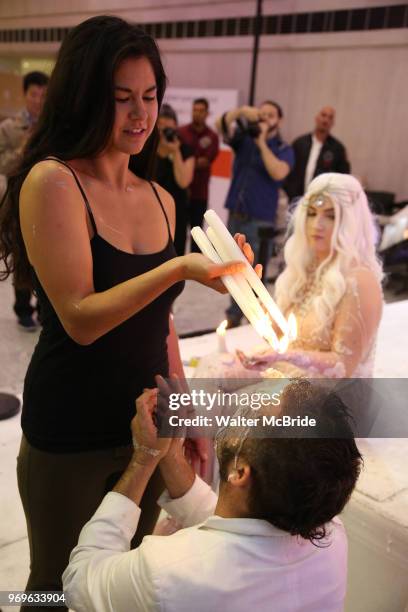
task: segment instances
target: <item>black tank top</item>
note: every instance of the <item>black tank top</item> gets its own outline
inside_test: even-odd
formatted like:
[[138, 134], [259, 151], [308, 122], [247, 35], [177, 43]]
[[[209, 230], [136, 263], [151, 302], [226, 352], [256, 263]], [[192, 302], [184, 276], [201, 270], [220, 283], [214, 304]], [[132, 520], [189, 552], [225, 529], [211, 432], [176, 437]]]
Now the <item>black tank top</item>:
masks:
[[[176, 283], [136, 314], [88, 346], [79, 345], [68, 336], [33, 270], [33, 280], [40, 307], [43, 327], [25, 378], [23, 399], [22, 428], [29, 443], [42, 450], [53, 452], [70, 452], [108, 448], [131, 444], [130, 423], [135, 413], [135, 399], [146, 388], [155, 386], [154, 375], [167, 376], [169, 367], [166, 341], [169, 331], [168, 321], [172, 303], [184, 287], [184, 282]], [[65, 165], [72, 173], [84, 199], [94, 233], [91, 243], [93, 263], [94, 292], [101, 292], [153, 269], [176, 256], [167, 215], [154, 185], [150, 183], [166, 220], [169, 236], [166, 248], [153, 254], [137, 255], [121, 251], [99, 236], [87, 197], [74, 171], [64, 162], [55, 159]]]

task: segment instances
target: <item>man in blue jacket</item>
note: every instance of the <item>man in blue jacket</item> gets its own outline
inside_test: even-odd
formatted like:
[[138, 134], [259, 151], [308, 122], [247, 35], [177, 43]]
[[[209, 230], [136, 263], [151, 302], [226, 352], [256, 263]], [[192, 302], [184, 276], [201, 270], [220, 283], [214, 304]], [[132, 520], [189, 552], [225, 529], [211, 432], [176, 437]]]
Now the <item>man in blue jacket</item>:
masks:
[[[222, 134], [226, 143], [230, 145], [235, 154], [232, 179], [225, 205], [229, 211], [228, 228], [232, 234], [243, 233], [258, 257], [260, 244], [259, 229], [265, 227], [273, 227], [278, 203], [278, 190], [294, 164], [294, 156], [292, 148], [281, 139], [279, 131], [283, 118], [282, 108], [276, 102], [267, 100], [258, 107], [243, 106], [225, 113], [217, 122], [217, 127]], [[230, 328], [240, 324], [242, 313], [234, 301], [226, 312]]]

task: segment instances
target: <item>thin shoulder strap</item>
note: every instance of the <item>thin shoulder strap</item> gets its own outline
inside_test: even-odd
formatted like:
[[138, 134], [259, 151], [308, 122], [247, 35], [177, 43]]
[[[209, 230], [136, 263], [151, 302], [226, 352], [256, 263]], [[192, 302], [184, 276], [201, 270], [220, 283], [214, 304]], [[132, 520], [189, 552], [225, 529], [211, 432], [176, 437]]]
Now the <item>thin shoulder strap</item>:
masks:
[[160, 205], [164, 215], [166, 222], [168, 230], [169, 237], [172, 241], [170, 226], [166, 212], [160, 197], [156, 188], [153, 182], [149, 180], [149, 182], [158, 201]]
[[49, 160], [56, 161], [60, 163], [70, 170], [76, 182], [84, 201], [91, 223], [95, 235], [98, 234], [96, 225], [92, 211], [88, 200], [84, 190], [74, 170], [64, 161], [60, 159], [55, 157], [49, 156], [43, 160]]

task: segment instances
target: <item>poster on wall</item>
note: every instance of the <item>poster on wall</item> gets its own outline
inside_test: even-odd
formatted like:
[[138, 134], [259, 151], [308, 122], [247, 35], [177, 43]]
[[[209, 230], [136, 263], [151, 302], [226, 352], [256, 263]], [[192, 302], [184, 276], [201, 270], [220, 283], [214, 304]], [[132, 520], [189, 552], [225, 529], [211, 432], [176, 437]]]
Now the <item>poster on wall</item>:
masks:
[[238, 106], [238, 90], [226, 89], [181, 88], [175, 87], [168, 87], [165, 92], [164, 103], [170, 104], [177, 113], [179, 126], [191, 122], [191, 112], [194, 99], [201, 98], [206, 98], [209, 103], [209, 116], [207, 120], [208, 125], [214, 129], [216, 119], [222, 114], [227, 111]]
[[[171, 105], [176, 112], [180, 126], [191, 122], [192, 102], [198, 98], [206, 98], [209, 103], [209, 116], [206, 123], [215, 130], [215, 120], [225, 112], [238, 106], [239, 94], [238, 90], [228, 89], [214, 89], [169, 87], [165, 92], [164, 103]], [[231, 149], [222, 143], [220, 153], [212, 168], [209, 190], [209, 208], [213, 208], [225, 222], [227, 215], [224, 205], [230, 181], [232, 158]]]

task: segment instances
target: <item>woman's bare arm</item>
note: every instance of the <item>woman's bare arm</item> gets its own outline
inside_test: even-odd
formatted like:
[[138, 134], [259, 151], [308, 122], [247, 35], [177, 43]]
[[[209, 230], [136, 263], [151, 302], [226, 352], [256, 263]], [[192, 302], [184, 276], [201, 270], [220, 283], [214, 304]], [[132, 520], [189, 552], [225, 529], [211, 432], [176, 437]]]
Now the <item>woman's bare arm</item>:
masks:
[[243, 267], [236, 263], [226, 266], [216, 266], [201, 256], [196, 257], [188, 256], [175, 258], [146, 273], [119, 284], [105, 291], [96, 293], [93, 284], [93, 266], [86, 212], [82, 197], [73, 177], [61, 172], [58, 162], [48, 161], [35, 166], [24, 183], [20, 195], [20, 219], [22, 232], [29, 259], [63, 326], [70, 337], [79, 344], [90, 344], [143, 308], [176, 282], [185, 279], [192, 279], [217, 288], [220, 281], [214, 280], [221, 274], [234, 273]]

